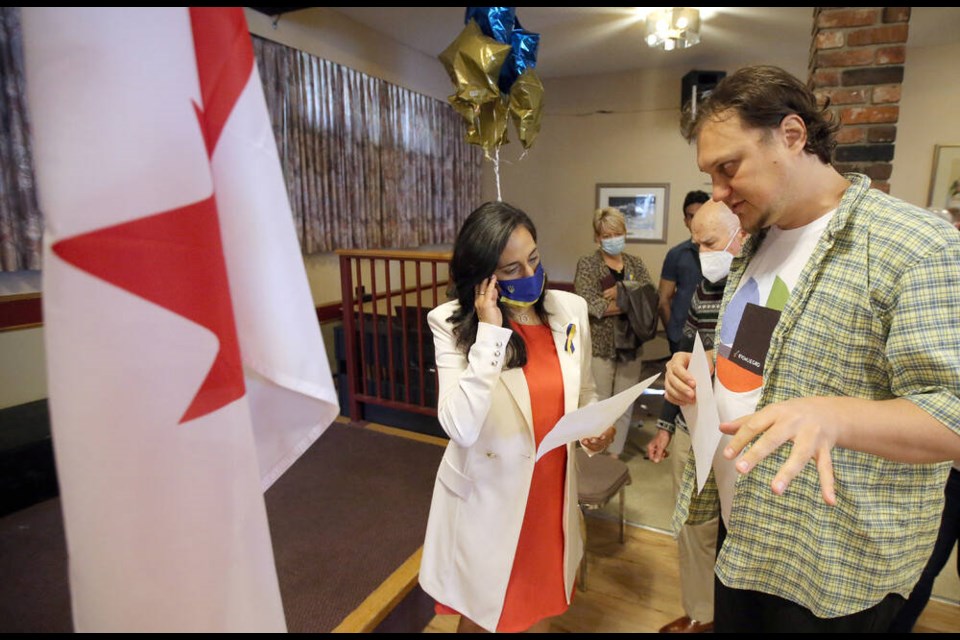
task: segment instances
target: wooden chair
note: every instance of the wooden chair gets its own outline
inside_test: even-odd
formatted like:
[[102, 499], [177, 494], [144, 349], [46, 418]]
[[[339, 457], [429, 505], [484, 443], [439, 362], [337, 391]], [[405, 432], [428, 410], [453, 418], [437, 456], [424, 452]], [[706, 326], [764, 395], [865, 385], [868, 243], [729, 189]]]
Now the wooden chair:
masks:
[[[579, 504], [583, 511], [603, 508], [615, 495], [619, 494], [620, 543], [624, 543], [625, 527], [625, 487], [632, 482], [627, 465], [621, 460], [602, 454], [589, 456], [580, 448], [576, 449], [578, 470]], [[580, 568], [580, 588], [585, 591], [587, 567], [586, 558], [586, 542]], [[584, 539], [586, 535], [584, 527]]]

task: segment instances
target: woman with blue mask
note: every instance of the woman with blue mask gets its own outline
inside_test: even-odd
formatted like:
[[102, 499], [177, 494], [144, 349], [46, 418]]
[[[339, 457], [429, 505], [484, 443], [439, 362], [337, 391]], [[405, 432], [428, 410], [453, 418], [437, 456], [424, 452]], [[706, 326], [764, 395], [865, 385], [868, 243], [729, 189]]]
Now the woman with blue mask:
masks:
[[[436, 602], [436, 612], [461, 615], [458, 631], [547, 631], [551, 619], [569, 608], [582, 551], [574, 443], [552, 449], [536, 460], [537, 447], [564, 414], [597, 400], [590, 365], [591, 342], [586, 303], [573, 293], [548, 289], [532, 221], [525, 213], [503, 202], [490, 202], [471, 212], [458, 234], [449, 268], [457, 298], [433, 309], [427, 317], [434, 337], [438, 380], [438, 420], [450, 439], [438, 471], [421, 559], [420, 585]], [[601, 451], [614, 439], [612, 426], [596, 436], [579, 441], [589, 454]]]
[[[606, 399], [640, 382], [642, 348], [629, 354], [617, 349], [615, 343], [616, 318], [624, 313], [617, 305], [617, 284], [626, 281], [635, 281], [642, 285], [652, 284], [647, 268], [641, 259], [625, 252], [626, 226], [624, 215], [617, 208], [596, 209], [593, 218], [594, 241], [599, 245], [596, 251], [579, 259], [575, 277], [575, 292], [587, 301], [592, 337], [592, 368], [599, 400]], [[616, 434], [607, 452], [617, 458], [622, 454], [628, 436], [633, 410], [632, 404], [615, 423]]]

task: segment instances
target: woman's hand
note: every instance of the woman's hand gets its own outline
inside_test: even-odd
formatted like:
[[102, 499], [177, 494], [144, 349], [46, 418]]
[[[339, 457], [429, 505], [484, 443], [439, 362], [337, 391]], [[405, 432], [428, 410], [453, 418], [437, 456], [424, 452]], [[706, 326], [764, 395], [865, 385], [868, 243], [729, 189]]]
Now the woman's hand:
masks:
[[616, 428], [613, 425], [598, 436], [590, 438], [584, 438], [580, 440], [581, 445], [585, 448], [595, 453], [601, 452], [608, 447], [613, 440], [616, 433]]
[[605, 300], [607, 300], [608, 304], [607, 308], [604, 313], [604, 316], [618, 315], [624, 312], [617, 305], [617, 284], [607, 289], [603, 290], [602, 295]]
[[484, 280], [475, 287], [475, 309], [479, 321], [497, 326], [502, 326], [502, 314], [500, 309], [497, 305], [497, 300], [499, 293], [496, 285], [497, 281], [495, 274]]

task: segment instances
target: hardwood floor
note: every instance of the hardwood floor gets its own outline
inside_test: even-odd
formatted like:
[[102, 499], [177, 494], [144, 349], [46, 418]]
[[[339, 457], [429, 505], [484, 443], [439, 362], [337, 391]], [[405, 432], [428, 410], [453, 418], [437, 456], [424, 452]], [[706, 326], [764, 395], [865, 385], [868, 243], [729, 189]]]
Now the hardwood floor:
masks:
[[[620, 545], [618, 538], [618, 528], [615, 521], [587, 516], [587, 582], [585, 591], [578, 589], [568, 612], [551, 621], [551, 632], [589, 633], [608, 632], [657, 632], [659, 628], [683, 614], [680, 604], [676, 541], [666, 534], [636, 527], [627, 527], [625, 544]], [[960, 607], [931, 600], [915, 628], [915, 632], [960, 632]], [[434, 616], [424, 633], [448, 633], [456, 631], [458, 616]]]

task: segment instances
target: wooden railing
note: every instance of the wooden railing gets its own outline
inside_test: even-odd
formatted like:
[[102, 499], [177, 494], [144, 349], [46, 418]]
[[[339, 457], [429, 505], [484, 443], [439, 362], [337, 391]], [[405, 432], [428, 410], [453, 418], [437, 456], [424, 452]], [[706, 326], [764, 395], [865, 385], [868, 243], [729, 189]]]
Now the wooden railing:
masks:
[[346, 362], [346, 380], [350, 417], [354, 420], [363, 419], [363, 407], [369, 404], [436, 417], [437, 380], [432, 335], [425, 319], [428, 311], [447, 300], [446, 290], [449, 282], [448, 265], [452, 254], [411, 251], [365, 250], [339, 250], [342, 294], [344, 358]]

